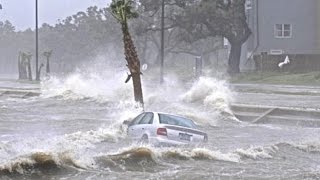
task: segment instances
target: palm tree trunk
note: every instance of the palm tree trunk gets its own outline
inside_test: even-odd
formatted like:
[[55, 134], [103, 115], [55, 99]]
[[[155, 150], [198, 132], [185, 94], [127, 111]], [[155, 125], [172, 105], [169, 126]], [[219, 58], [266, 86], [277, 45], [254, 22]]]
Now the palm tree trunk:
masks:
[[28, 61], [28, 78], [31, 82], [33, 80], [32, 76], [31, 63], [29, 58]]
[[125, 22], [122, 26], [123, 37], [124, 47], [125, 58], [127, 62], [127, 67], [128, 67], [131, 74], [133, 83], [134, 95], [135, 101], [140, 103], [143, 107], [144, 102], [143, 101], [143, 96], [141, 84], [141, 80], [140, 63], [136, 50], [135, 46], [134, 45], [126, 23]]
[[19, 53], [18, 58], [18, 65], [19, 75], [19, 79], [22, 79], [22, 68], [21, 57], [21, 53]]
[[24, 54], [22, 52], [20, 55], [20, 63], [19, 61], [20, 68], [19, 72], [20, 72], [19, 78], [24, 80], [27, 79], [28, 79], [27, 68], [28, 68], [26, 58]]
[[46, 74], [49, 75], [50, 73], [50, 68], [49, 61], [49, 57], [47, 57], [46, 70]]

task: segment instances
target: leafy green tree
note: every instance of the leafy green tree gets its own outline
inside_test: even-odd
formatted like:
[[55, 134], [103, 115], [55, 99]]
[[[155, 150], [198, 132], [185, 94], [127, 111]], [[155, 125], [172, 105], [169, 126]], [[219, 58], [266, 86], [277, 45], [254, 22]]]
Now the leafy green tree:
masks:
[[240, 73], [240, 69], [239, 67], [240, 63], [241, 49], [243, 42], [244, 44], [251, 34], [251, 31], [246, 21], [245, 6], [245, 0], [202, 0], [186, 8], [186, 12], [183, 14], [175, 17], [178, 23], [179, 21], [179, 26], [184, 28], [191, 34], [194, 39], [201, 39], [209, 37], [221, 36], [227, 38], [231, 45], [231, 51], [229, 56], [228, 65], [228, 70], [230, 74]]
[[119, 23], [120, 23], [123, 36], [124, 50], [125, 58], [127, 62], [127, 66], [129, 69], [130, 73], [129, 77], [132, 77], [134, 92], [134, 96], [135, 100], [143, 105], [143, 96], [141, 84], [141, 80], [140, 63], [136, 50], [136, 49], [130, 34], [128, 24], [128, 20], [133, 18], [137, 18], [139, 16], [138, 15], [133, 9], [134, 2], [130, 0], [113, 0], [110, 7], [112, 15], [116, 18]]

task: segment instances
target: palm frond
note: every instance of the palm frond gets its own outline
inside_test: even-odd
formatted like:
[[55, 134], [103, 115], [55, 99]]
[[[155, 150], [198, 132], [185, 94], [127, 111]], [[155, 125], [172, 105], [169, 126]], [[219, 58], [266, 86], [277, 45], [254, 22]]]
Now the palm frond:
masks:
[[110, 6], [111, 12], [112, 15], [121, 23], [126, 23], [127, 21], [127, 19], [137, 18], [138, 17], [138, 13], [134, 11], [134, 9], [133, 7], [135, 2], [131, 0], [112, 0], [112, 2]]

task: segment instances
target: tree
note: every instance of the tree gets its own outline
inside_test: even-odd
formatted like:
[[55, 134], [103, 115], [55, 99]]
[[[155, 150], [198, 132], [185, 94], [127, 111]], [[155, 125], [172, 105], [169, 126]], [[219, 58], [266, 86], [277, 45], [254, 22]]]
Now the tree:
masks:
[[136, 50], [136, 49], [130, 34], [128, 24], [128, 20], [134, 18], [138, 17], [137, 13], [133, 11], [133, 1], [129, 0], [113, 0], [110, 6], [112, 15], [116, 18], [119, 23], [120, 23], [123, 36], [124, 50], [125, 58], [127, 62], [127, 67], [128, 67], [131, 74], [129, 75], [128, 76], [128, 80], [132, 77], [134, 91], [134, 95], [135, 101], [140, 103], [143, 107], [143, 96], [141, 84], [141, 80], [140, 63]]
[[138, 49], [138, 54], [140, 50], [143, 63], [146, 62], [147, 56], [151, 56], [148, 59], [154, 58], [156, 63], [160, 65], [161, 56], [162, 50], [162, 37], [161, 32], [162, 16], [162, 4], [164, 1], [165, 8], [163, 21], [164, 19], [164, 48], [164, 56], [168, 55], [173, 47], [174, 47], [181, 42], [176, 38], [177, 32], [174, 23], [171, 21], [173, 14], [180, 13], [185, 4], [192, 0], [140, 0], [138, 8], [139, 14], [139, 18], [135, 20], [133, 26], [132, 26], [134, 38]]
[[31, 63], [32, 54], [30, 53], [25, 53], [24, 55], [27, 61], [28, 73], [28, 78], [31, 82], [33, 80], [32, 76]]
[[[216, 36], [212, 37], [210, 36], [202, 38], [204, 39], [199, 38], [197, 33], [187, 33], [184, 26], [189, 26], [189, 24], [196, 24], [197, 22], [182, 21], [185, 19], [175, 17], [188, 16], [184, 13], [190, 13], [190, 11], [186, 11], [185, 9], [195, 4], [194, 0], [164, 0], [165, 5], [164, 28], [165, 33], [164, 40], [164, 48], [165, 56], [171, 55], [173, 58], [178, 55], [187, 54], [194, 56], [208, 56], [217, 50], [217, 46], [222, 41], [218, 41]], [[152, 55], [147, 59], [155, 58], [156, 62], [160, 63], [160, 51], [161, 47], [160, 38], [161, 26], [160, 28], [161, 20], [161, 6], [162, 0], [140, 0], [139, 9], [139, 18], [137, 19], [132, 27], [135, 33], [135, 41], [138, 43], [137, 46], [144, 60], [148, 54]], [[208, 63], [210, 58], [205, 58]]]
[[49, 75], [50, 73], [50, 66], [49, 61], [52, 54], [52, 50], [48, 51], [43, 52], [43, 56], [47, 57], [46, 58], [46, 74]]
[[19, 72], [19, 79], [29, 79], [31, 81], [33, 80], [32, 76], [31, 63], [32, 54], [31, 53], [19, 52], [18, 64]]
[[18, 59], [18, 66], [19, 76], [19, 80], [23, 80], [28, 79], [27, 68], [28, 63], [27, 62], [25, 56], [26, 58], [25, 53], [21, 52], [19, 52]]
[[15, 29], [15, 27], [7, 20], [3, 22], [0, 21], [0, 34], [5, 35], [9, 34], [10, 33], [14, 33]]
[[241, 48], [243, 43], [245, 43], [251, 34], [251, 31], [246, 21], [245, 6], [245, 0], [202, 0], [199, 2], [197, 2], [187, 8], [185, 14], [176, 16], [176, 20], [180, 27], [182, 27], [188, 31], [194, 39], [201, 39], [209, 37], [221, 36], [227, 38], [231, 45], [231, 49], [228, 62], [228, 72], [231, 74], [239, 73], [240, 71], [239, 65], [240, 65]]

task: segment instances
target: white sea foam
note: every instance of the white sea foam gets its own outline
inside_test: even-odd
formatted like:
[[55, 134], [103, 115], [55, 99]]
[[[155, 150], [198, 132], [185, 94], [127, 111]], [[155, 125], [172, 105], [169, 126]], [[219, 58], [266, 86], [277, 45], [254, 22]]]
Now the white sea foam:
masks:
[[132, 145], [133, 146], [126, 147], [108, 155], [106, 156], [110, 156], [120, 158], [127, 158], [134, 155], [135, 156], [151, 158], [154, 162], [164, 161], [167, 159], [193, 160], [214, 160], [221, 161], [236, 162], [240, 162], [240, 156], [236, 154], [232, 153], [228, 153], [224, 154], [219, 151], [215, 151], [204, 148], [163, 148], [154, 147], [149, 145], [144, 145], [140, 146]]
[[294, 144], [290, 144], [294, 147], [307, 152], [316, 153], [320, 153], [320, 142], [318, 141], [311, 141], [313, 142], [309, 142]]
[[[25, 168], [26, 170], [29, 166], [40, 165], [44, 163], [41, 161], [49, 161], [55, 165], [60, 166], [70, 166], [83, 169], [94, 168], [95, 163], [92, 154], [88, 152], [88, 149], [95, 149], [97, 144], [103, 142], [115, 142], [126, 137], [126, 127], [115, 122], [113, 125], [106, 127], [102, 127], [97, 130], [93, 130], [84, 132], [79, 131], [74, 133], [54, 137], [47, 139], [34, 138], [22, 140], [18, 142], [12, 142], [8, 151], [8, 145], [1, 145], [0, 152], [0, 157], [4, 157], [0, 161], [0, 171], [5, 171], [23, 173]], [[40, 156], [40, 160], [34, 159]]]
[[210, 150], [206, 148], [198, 148], [188, 149], [174, 148], [170, 148], [168, 149], [160, 150], [160, 157], [176, 157], [184, 159], [193, 159], [212, 160], [216, 160], [234, 162], [240, 162], [240, 156], [236, 154], [230, 153], [223, 153], [219, 151], [216, 151]]
[[272, 155], [276, 153], [278, 151], [278, 147], [276, 146], [270, 146], [268, 147], [251, 147], [247, 149], [237, 149], [234, 153], [239, 155], [244, 158], [257, 159], [261, 158], [262, 159], [269, 159], [273, 157]]
[[73, 153], [69, 152], [54, 152], [39, 150], [35, 150], [27, 154], [22, 155], [12, 159], [3, 160], [0, 164], [0, 173], [18, 173], [23, 174], [28, 171], [32, 172], [32, 168], [42, 168], [50, 166], [54, 168], [59, 166], [64, 167], [70, 166], [69, 167], [85, 169], [92, 168], [94, 162], [92, 159], [88, 159], [84, 158], [86, 156], [77, 156]]
[[190, 90], [183, 95], [182, 98], [184, 102], [198, 102], [202, 104], [206, 107], [208, 107], [217, 110], [225, 111], [229, 111], [229, 107], [228, 107], [232, 99], [232, 94], [227, 85], [225, 81], [214, 79], [216, 78], [206, 77], [200, 77], [200, 79], [194, 83]]
[[0, 142], [0, 159], [2, 159], [8, 156], [9, 154], [9, 149], [10, 149], [6, 143]]
[[[114, 78], [111, 78], [102, 74], [92, 74], [94, 73], [87, 74], [80, 72], [75, 72], [75, 73], [68, 75], [64, 78], [52, 77], [50, 79], [46, 80], [41, 83], [42, 96], [46, 98], [60, 96], [65, 99], [78, 100], [78, 99], [91, 98], [97, 100], [104, 101], [110, 101], [115, 100], [114, 97], [116, 97], [120, 100], [126, 100], [132, 96], [130, 92], [130, 87], [124, 83], [120, 83], [125, 77], [119, 73], [119, 75], [114, 75]], [[119, 81], [116, 84], [116, 78]]]
[[238, 120], [233, 115], [229, 107], [232, 97], [232, 92], [228, 89], [227, 82], [210, 77], [202, 77], [192, 84], [183, 84], [175, 75], [170, 75], [161, 86], [156, 84], [150, 87], [148, 86], [145, 88], [146, 110], [153, 111], [157, 111], [178, 114], [194, 119], [198, 124], [208, 124], [213, 126], [217, 126], [220, 120], [229, 119]]
[[[146, 75], [142, 76], [143, 84], [143, 91], [145, 103], [145, 109], [149, 111], [157, 111], [178, 114], [194, 119], [197, 123], [204, 124], [208, 124], [216, 126], [219, 119], [236, 119], [232, 114], [230, 110], [229, 105], [232, 99], [232, 94], [225, 81], [220, 80], [210, 77], [202, 77], [191, 86], [182, 82], [174, 75], [167, 75], [165, 79], [165, 83], [161, 85], [150, 81], [144, 81]], [[117, 68], [105, 65], [102, 71], [100, 66], [97, 71], [97, 65], [93, 63], [93, 67], [89, 66], [84, 70], [79, 69], [72, 73], [63, 77], [59, 77], [53, 76], [49, 79], [42, 81], [41, 85], [42, 97], [47, 98], [58, 97], [67, 100], [83, 100], [90, 99], [99, 102], [113, 102], [117, 103], [121, 106], [128, 104], [133, 106], [133, 90], [131, 82], [125, 85], [124, 81], [127, 75], [123, 68]]]

